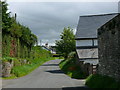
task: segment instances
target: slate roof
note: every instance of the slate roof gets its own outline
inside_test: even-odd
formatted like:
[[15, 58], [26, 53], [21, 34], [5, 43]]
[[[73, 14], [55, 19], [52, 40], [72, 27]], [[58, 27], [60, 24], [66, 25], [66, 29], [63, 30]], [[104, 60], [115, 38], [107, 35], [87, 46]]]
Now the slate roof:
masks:
[[75, 37], [76, 39], [81, 38], [97, 38], [97, 29], [99, 28], [113, 18], [119, 14], [117, 13], [113, 13], [111, 14], [107, 14], [95, 15], [81, 16], [80, 16], [77, 28], [77, 31]]
[[90, 59], [97, 58], [98, 58], [98, 48], [94, 48], [92, 49], [78, 49], [76, 50], [78, 55], [79, 59], [84, 59], [87, 58], [85, 59], [90, 58], [88, 59], [92, 58]]

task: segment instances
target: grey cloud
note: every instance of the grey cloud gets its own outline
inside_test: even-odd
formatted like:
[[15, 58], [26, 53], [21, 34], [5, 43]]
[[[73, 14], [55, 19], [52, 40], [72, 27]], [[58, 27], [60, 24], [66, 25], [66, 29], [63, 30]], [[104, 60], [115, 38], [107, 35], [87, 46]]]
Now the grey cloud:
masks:
[[65, 3], [59, 2], [45, 2], [47, 3], [39, 2], [22, 2], [24, 3], [20, 2], [14, 3], [16, 2], [13, 2], [9, 3], [9, 8], [12, 13], [17, 13], [17, 20], [21, 23], [29, 27], [32, 31], [32, 32], [38, 36], [39, 40], [42, 40], [43, 44], [44, 43], [49, 41], [49, 43], [55, 43], [53, 42], [61, 37], [59, 36], [62, 31], [64, 27], [68, 27], [69, 26], [72, 28], [76, 28], [77, 26], [78, 20], [80, 15], [94, 14], [109, 13], [114, 13], [118, 11], [118, 6], [117, 2], [97, 2], [71, 2], [63, 2]]

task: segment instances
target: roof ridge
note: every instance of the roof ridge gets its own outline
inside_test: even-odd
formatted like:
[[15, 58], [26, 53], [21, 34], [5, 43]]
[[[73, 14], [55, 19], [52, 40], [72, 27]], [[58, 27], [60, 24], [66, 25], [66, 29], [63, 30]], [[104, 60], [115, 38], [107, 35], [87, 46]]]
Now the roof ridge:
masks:
[[102, 14], [90, 15], [84, 15], [79, 17], [87, 17], [98, 16], [102, 16], [111, 15], [115, 15], [116, 14], [116, 15], [120, 14], [120, 13], [109, 13], [107, 14]]

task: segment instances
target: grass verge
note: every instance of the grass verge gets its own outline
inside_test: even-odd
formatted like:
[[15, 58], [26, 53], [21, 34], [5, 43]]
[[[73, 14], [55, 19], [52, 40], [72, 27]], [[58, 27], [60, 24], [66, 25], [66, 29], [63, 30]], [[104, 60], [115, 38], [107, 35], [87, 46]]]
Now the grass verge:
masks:
[[80, 67], [75, 64], [75, 60], [73, 59], [69, 60], [64, 60], [60, 62], [59, 66], [63, 72], [72, 78], [79, 79], [85, 79], [87, 77], [86, 74], [81, 71]]
[[116, 82], [113, 78], [107, 76], [103, 76], [98, 74], [93, 74], [95, 75], [90, 75], [86, 80], [86, 85], [90, 88], [117, 88], [117, 90], [120, 90], [120, 82]]
[[51, 60], [57, 59], [58, 58], [50, 57], [48, 58], [41, 58], [33, 60], [31, 64], [27, 64], [20, 66], [16, 66], [12, 68], [11, 75], [10, 77], [4, 77], [1, 79], [13, 79], [24, 76], [30, 73], [44, 63]]
[[16, 79], [17, 77], [13, 74], [12, 73], [10, 77], [3, 77], [1, 78], [6, 80], [9, 79]]

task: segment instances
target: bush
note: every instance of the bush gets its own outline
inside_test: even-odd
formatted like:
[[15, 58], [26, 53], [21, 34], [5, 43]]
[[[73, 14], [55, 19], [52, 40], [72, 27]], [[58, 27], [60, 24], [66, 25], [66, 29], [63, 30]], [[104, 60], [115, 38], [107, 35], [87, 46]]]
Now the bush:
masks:
[[11, 62], [12, 60], [16, 60], [16, 58], [8, 57], [3, 57], [2, 60], [4, 62], [8, 62], [6, 61]]
[[68, 59], [61, 61], [59, 65], [62, 71], [66, 74], [72, 78], [79, 79], [83, 79], [87, 77], [87, 76], [84, 72], [83, 73], [81, 69], [77, 64], [76, 66], [75, 59], [76, 61], [75, 57], [76, 53], [74, 52], [73, 52], [68, 55]]
[[20, 66], [21, 64], [20, 60], [19, 59], [15, 59], [17, 60], [14, 60], [14, 66]]
[[[72, 52], [68, 54], [68, 56], [67, 60], [69, 60], [77, 58], [76, 57], [76, 52]], [[76, 60], [74, 60], [74, 61], [75, 61]]]
[[93, 88], [119, 88], [120, 90], [120, 82], [116, 82], [113, 78], [107, 76], [103, 76], [98, 74], [93, 74], [95, 75], [91, 75], [86, 79], [86, 83], [85, 83], [88, 87]]

